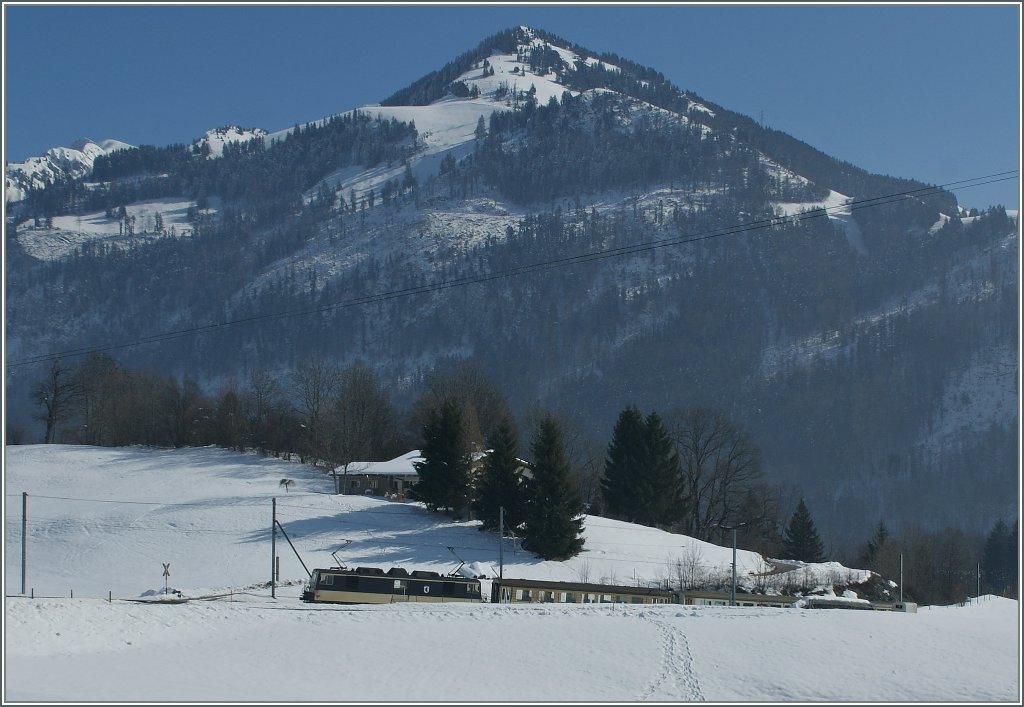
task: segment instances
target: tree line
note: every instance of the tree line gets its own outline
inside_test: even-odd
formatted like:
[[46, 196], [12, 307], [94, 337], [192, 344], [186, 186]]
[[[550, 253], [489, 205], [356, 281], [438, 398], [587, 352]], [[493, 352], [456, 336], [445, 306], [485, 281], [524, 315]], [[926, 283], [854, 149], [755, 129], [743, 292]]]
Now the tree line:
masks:
[[[634, 404], [622, 408], [606, 445], [594, 444], [567, 416], [544, 410], [529, 410], [529, 460], [521, 459], [518, 428], [505, 395], [481, 369], [469, 362], [435, 370], [423, 380], [418, 398], [402, 415], [374, 371], [360, 361], [343, 366], [313, 358], [279, 375], [253, 370], [242, 384], [230, 380], [208, 395], [192, 378], [124, 368], [108, 355], [94, 352], [73, 366], [53, 359], [40, 373], [32, 392], [44, 430], [43, 441], [118, 446], [137, 444], [161, 447], [216, 446], [289, 458], [294, 455], [328, 473], [357, 461], [381, 461], [419, 447], [422, 459], [414, 464], [420, 480], [411, 493], [431, 510], [481, 520], [481, 529], [519, 537], [524, 548], [546, 559], [566, 559], [582, 551], [584, 514], [620, 519], [727, 545], [734, 527], [738, 546], [774, 558], [812, 563], [833, 559], [896, 580], [904, 576], [905, 599], [925, 603], [952, 603], [981, 592], [1016, 597], [1019, 571], [1017, 525], [998, 518], [984, 540], [952, 528], [934, 532], [911, 526], [892, 533], [881, 520], [867, 542], [839, 544], [823, 541], [801, 492], [765, 480], [759, 449], [750, 436], [718, 410], [695, 407], [661, 416], [654, 410], [644, 416]], [[8, 429], [8, 443], [27, 442], [24, 430]]]

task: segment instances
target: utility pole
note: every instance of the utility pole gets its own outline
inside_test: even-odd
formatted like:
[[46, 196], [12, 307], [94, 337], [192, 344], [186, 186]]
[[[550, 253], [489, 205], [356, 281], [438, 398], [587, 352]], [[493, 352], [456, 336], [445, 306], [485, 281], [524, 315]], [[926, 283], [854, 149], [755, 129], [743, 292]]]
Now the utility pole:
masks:
[[980, 563], [978, 563], [977, 568], [977, 596], [980, 603], [980, 580], [981, 576]]
[[719, 528], [732, 531], [732, 580], [730, 594], [730, 606], [736, 606], [736, 566], [737, 544], [737, 529], [748, 524], [744, 522], [733, 526], [729, 526], [718, 524]]
[[734, 526], [732, 529], [732, 578], [730, 598], [730, 606], [736, 606], [736, 561], [737, 531]]
[[[499, 580], [503, 580], [503, 522], [504, 510], [503, 506], [499, 506]], [[22, 593], [24, 593], [24, 587], [23, 585]]]
[[900, 557], [900, 566], [899, 599], [900, 603], [903, 603], [903, 555], [901, 552]]
[[26, 590], [27, 543], [27, 493], [23, 491], [22, 518], [21, 531], [22, 529], [21, 548], [21, 594], [24, 595]]
[[276, 518], [276, 496], [272, 500], [272, 552], [271, 575], [271, 582], [272, 598], [276, 598], [276, 585], [275, 580], [276, 558], [276, 527], [277, 523]]

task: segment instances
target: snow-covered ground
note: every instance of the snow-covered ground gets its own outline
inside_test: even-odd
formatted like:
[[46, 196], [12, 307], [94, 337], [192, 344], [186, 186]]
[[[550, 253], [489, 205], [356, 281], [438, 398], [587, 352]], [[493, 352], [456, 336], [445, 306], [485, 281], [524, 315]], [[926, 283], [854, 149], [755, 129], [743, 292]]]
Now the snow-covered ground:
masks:
[[[99, 243], [127, 245], [130, 239], [125, 233], [118, 217], [110, 217], [103, 211], [83, 214], [56, 216], [52, 218], [52, 228], [35, 227], [31, 221], [17, 231], [18, 242], [28, 255], [41, 260], [54, 260], [66, 257], [86, 243]], [[164, 237], [181, 237], [189, 235], [194, 228], [188, 217], [189, 209], [196, 207], [196, 202], [181, 198], [158, 198], [125, 205], [125, 210], [134, 227], [133, 238], [140, 242]], [[220, 201], [218, 197], [210, 197], [211, 208], [202, 210], [203, 216], [212, 216], [217, 213]], [[162, 221], [163, 231], [157, 231], [158, 215]]]
[[[273, 599], [269, 591], [271, 499], [277, 497], [277, 516], [309, 568], [333, 565], [332, 551], [345, 564], [450, 571], [458, 567], [492, 575], [497, 566], [497, 535], [479, 532], [477, 522], [455, 522], [412, 503], [330, 494], [330, 478], [303, 465], [214, 449], [157, 450], [25, 445], [5, 449], [5, 700], [144, 701], [638, 701], [1019, 701], [1019, 615], [1017, 602], [989, 597], [965, 607], [924, 607], [916, 614], [829, 610], [665, 606], [440, 604], [362, 606], [304, 605], [298, 598], [305, 570], [279, 534], [282, 582]], [[508, 543], [504, 553], [505, 576], [644, 584], [670, 577], [672, 560], [689, 558], [712, 571], [728, 571], [732, 550], [649, 528], [587, 516], [585, 553], [565, 563], [542, 561]], [[170, 605], [138, 602], [164, 591], [163, 563], [169, 563], [168, 585], [186, 597], [225, 596]], [[756, 553], [738, 552], [738, 573], [746, 586], [770, 564]], [[27, 495], [27, 590], [35, 599], [20, 596], [22, 492]], [[828, 578], [861, 572], [830, 563], [796, 570]]]

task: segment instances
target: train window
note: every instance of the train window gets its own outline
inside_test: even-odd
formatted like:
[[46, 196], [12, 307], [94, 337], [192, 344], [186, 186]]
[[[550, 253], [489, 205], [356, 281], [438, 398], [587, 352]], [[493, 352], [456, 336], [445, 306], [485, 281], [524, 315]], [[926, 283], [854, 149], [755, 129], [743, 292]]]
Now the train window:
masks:
[[600, 603], [611, 603], [612, 599], [611, 595], [600, 595]]
[[645, 602], [644, 601], [643, 597], [635, 596], [631, 598], [631, 603], [636, 604], [642, 604]]
[[531, 601], [531, 591], [527, 589], [520, 589], [518, 593], [517, 599], [521, 601]]
[[541, 601], [546, 602], [554, 602], [554, 593], [550, 591], [543, 591], [542, 594]]
[[564, 601], [567, 603], [576, 603], [577, 601], [576, 594], [573, 592], [565, 592], [564, 597]]
[[327, 574], [319, 574], [319, 586], [331, 586], [333, 583], [333, 575]]

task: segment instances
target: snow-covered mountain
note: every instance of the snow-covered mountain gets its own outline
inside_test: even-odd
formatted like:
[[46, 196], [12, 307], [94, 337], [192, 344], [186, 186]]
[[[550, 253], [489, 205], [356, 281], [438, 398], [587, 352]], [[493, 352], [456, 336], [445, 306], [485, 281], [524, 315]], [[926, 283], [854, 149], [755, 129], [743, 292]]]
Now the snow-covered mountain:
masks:
[[[409, 404], [426, 374], [458, 360], [472, 360], [499, 382], [520, 414], [538, 405], [569, 411], [595, 440], [604, 442], [618, 411], [627, 403], [664, 411], [698, 404], [726, 411], [763, 446], [766, 476], [801, 487], [828, 522], [871, 528], [884, 516], [935, 526], [965, 521], [983, 529], [1015, 508], [1015, 338], [1018, 236], [1017, 213], [989, 211], [967, 218], [953, 195], [912, 180], [871, 174], [669, 83], [656, 71], [612, 55], [597, 53], [536, 29], [520, 27], [496, 35], [388, 98], [275, 132], [220, 127], [182, 149], [160, 148], [119, 160], [113, 152], [100, 189], [57, 194], [34, 210], [8, 208], [8, 359], [32, 362], [50, 352], [146, 339], [163, 343], [117, 349], [118, 360], [190, 375], [212, 389], [257, 368], [285, 376], [297, 362], [315, 355], [370, 362], [398, 403]], [[14, 419], [33, 427], [28, 392], [39, 370], [28, 365], [7, 371]], [[195, 338], [163, 335], [209, 325]]]
[[107, 154], [117, 150], [128, 149], [134, 146], [117, 140], [109, 139], [96, 142], [86, 137], [74, 142], [71, 147], [55, 147], [48, 150], [44, 155], [31, 157], [20, 163], [8, 163], [5, 168], [5, 190], [7, 202], [15, 202], [23, 200], [31, 188], [40, 189], [60, 179], [75, 179], [85, 177], [91, 172], [95, 158], [100, 155]]

